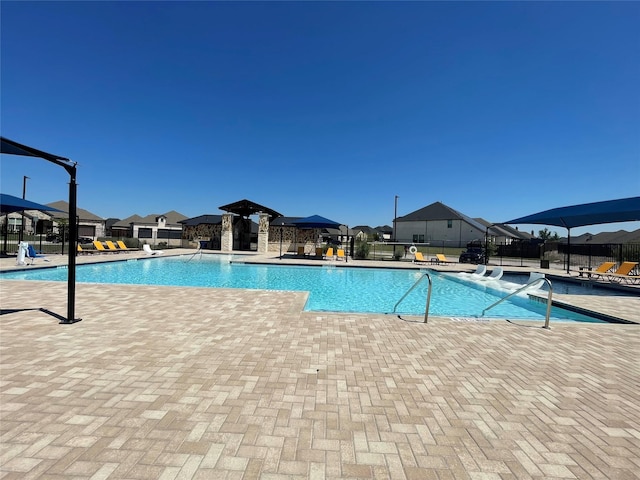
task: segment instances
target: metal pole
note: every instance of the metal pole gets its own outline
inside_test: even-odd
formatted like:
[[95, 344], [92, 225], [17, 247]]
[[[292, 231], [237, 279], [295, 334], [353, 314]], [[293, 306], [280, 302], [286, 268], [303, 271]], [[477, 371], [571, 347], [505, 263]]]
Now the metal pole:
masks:
[[82, 319], [75, 319], [75, 298], [76, 276], [77, 234], [78, 227], [77, 224], [77, 196], [76, 169], [75, 165], [66, 169], [70, 173], [69, 194], [69, 235], [68, 268], [68, 283], [67, 318], [59, 323], [64, 324], [72, 324]]
[[279, 258], [281, 261], [282, 257], [282, 251], [283, 233], [283, 223], [281, 223], [280, 230], [280, 249]]
[[393, 233], [393, 241], [396, 242], [397, 238], [396, 229], [397, 209], [397, 202], [399, 197], [396, 194], [395, 199], [394, 214]]
[[[24, 231], [24, 224], [25, 222], [24, 209], [21, 214], [21, 226], [19, 234], [19, 242], [23, 241]], [[23, 176], [23, 182], [22, 199], [25, 200], [26, 198], [26, 182], [29, 177], [25, 176]], [[8, 215], [7, 218], [8, 220]]]

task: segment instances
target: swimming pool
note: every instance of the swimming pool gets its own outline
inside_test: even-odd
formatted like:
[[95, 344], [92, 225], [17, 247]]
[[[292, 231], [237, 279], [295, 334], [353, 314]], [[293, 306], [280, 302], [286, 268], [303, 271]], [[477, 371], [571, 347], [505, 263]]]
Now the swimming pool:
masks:
[[[288, 266], [268, 264], [248, 264], [232, 262], [233, 256], [221, 255], [202, 255], [198, 257], [182, 256], [109, 262], [81, 265], [76, 268], [76, 282], [232, 288], [305, 291], [310, 292], [305, 311], [332, 311], [362, 313], [392, 313], [396, 304], [424, 273], [417, 270], [326, 266]], [[479, 286], [455, 274], [446, 274], [430, 271], [433, 284], [429, 314], [435, 316], [479, 318], [483, 310], [505, 296], [505, 292], [492, 286], [490, 281]], [[504, 302], [489, 311], [487, 318], [544, 320], [547, 304], [530, 299], [526, 294]], [[4, 272], [0, 278], [5, 279], [66, 281], [68, 268], [64, 267]], [[395, 313], [411, 315], [424, 315], [428, 282], [424, 281], [399, 304]], [[567, 310], [553, 307], [551, 320], [559, 321], [600, 322], [598, 319]]]

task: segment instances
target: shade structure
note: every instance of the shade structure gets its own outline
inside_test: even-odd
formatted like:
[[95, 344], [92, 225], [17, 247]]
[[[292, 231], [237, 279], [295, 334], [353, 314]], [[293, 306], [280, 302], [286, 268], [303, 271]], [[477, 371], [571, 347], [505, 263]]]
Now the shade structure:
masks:
[[[0, 137], [0, 153], [19, 156], [27, 156], [38, 157], [62, 167], [66, 170], [70, 177], [69, 186], [69, 219], [77, 219], [77, 194], [76, 171], [77, 164], [66, 158], [45, 152], [9, 139], [4, 137]], [[76, 268], [76, 245], [78, 229], [77, 221], [71, 221], [69, 224], [69, 232], [71, 240], [69, 251], [68, 274], [68, 292], [67, 319], [62, 318], [61, 324], [72, 324], [80, 320], [75, 318], [75, 290]]]
[[5, 214], [20, 211], [27, 210], [50, 211], [60, 211], [59, 209], [27, 200], [7, 194], [0, 194], [0, 202], [1, 214]]
[[628, 198], [590, 203], [551, 209], [504, 222], [506, 224], [535, 224], [559, 226], [570, 229], [576, 227], [610, 223], [614, 223], [640, 220], [640, 196]]
[[259, 213], [267, 213], [270, 217], [275, 218], [281, 216], [281, 214], [274, 210], [251, 201], [246, 199], [244, 199], [233, 203], [219, 207], [219, 209], [227, 212], [236, 214], [245, 217]]
[[339, 228], [342, 224], [318, 215], [313, 215], [308, 217], [292, 221], [291, 223], [299, 228]]
[[640, 220], [640, 197], [631, 197], [629, 198], [589, 203], [556, 208], [507, 221], [502, 223], [509, 224], [534, 224], [559, 226], [567, 228], [568, 233], [567, 238], [568, 249], [567, 258], [567, 274], [570, 270], [570, 228], [609, 223], [615, 223]]

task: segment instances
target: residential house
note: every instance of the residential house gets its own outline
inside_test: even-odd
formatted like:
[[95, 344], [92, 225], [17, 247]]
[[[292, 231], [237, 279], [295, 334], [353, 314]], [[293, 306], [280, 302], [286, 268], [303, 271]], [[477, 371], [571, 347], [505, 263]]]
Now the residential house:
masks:
[[484, 242], [486, 231], [486, 226], [440, 202], [436, 202], [427, 206], [401, 217], [396, 218], [395, 225], [396, 229], [395, 236], [396, 241], [402, 243], [427, 244], [445, 247], [465, 247], [467, 243], [475, 241]]
[[142, 243], [146, 243], [151, 245], [170, 246], [178, 247], [182, 245], [183, 226], [180, 222], [188, 218], [186, 216], [174, 211], [171, 211], [163, 214], [151, 214], [144, 217], [137, 215], [132, 216], [114, 223], [111, 227], [111, 235], [117, 238], [136, 238]]
[[[84, 209], [77, 207], [76, 212], [78, 223], [78, 237], [97, 239], [99, 237], [105, 236], [106, 231], [105, 224], [105, 219]], [[66, 201], [59, 201], [46, 204], [61, 211], [59, 212], [49, 212], [53, 218], [53, 233], [60, 233], [61, 227], [69, 224], [69, 203]]]
[[516, 242], [530, 241], [533, 237], [533, 235], [526, 232], [519, 231], [517, 227], [515, 228], [505, 224], [493, 224], [481, 218], [475, 218], [474, 220], [485, 226], [488, 237], [487, 240], [496, 245], [509, 245]]

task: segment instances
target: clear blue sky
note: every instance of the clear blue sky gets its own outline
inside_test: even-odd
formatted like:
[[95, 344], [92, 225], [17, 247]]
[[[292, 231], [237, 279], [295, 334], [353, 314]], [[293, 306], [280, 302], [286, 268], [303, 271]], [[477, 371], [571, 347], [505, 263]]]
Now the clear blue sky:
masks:
[[[640, 195], [640, 2], [21, 2], [1, 1], [1, 135], [78, 162], [78, 206], [105, 218], [177, 211], [189, 217], [220, 213], [219, 206], [246, 198], [293, 217], [317, 214], [350, 225], [392, 225], [396, 194], [399, 217], [438, 200], [469, 216], [500, 222], [555, 207]], [[1, 155], [1, 192], [21, 196], [24, 175], [28, 176], [26, 198], [42, 203], [68, 199], [68, 176], [63, 169], [42, 160]], [[573, 229], [573, 233], [640, 229], [640, 222]], [[529, 231], [544, 226], [518, 226]]]

